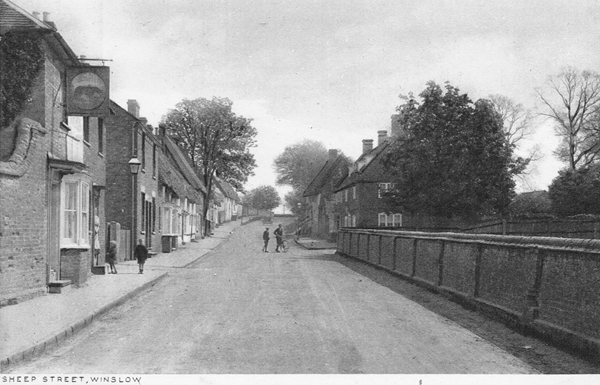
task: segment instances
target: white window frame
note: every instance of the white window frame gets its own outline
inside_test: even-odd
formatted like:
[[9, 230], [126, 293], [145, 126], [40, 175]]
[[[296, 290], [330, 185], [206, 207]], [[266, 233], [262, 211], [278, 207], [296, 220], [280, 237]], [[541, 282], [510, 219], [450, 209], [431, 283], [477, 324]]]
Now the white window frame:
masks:
[[[60, 223], [60, 248], [90, 248], [89, 240], [90, 236], [89, 231], [90, 209], [90, 184], [87, 182], [72, 176], [64, 176], [61, 182]], [[67, 193], [69, 190], [68, 186], [74, 187], [74, 200], [71, 207], [67, 208]], [[70, 227], [73, 233], [69, 236], [67, 233], [68, 217], [72, 218], [73, 222]]]
[[344, 196], [346, 203], [348, 200], [348, 189], [345, 189], [344, 192]]
[[379, 213], [378, 216], [378, 227], [387, 227], [388, 217], [386, 213]]
[[352, 193], [354, 201], [356, 198], [357, 200], [357, 190], [356, 186], [353, 186], [352, 189]]
[[392, 220], [391, 222], [393, 227], [394, 226], [401, 227], [402, 225], [402, 214], [400, 213], [394, 213], [396, 214], [391, 214]]
[[356, 215], [352, 215], [351, 218], [351, 227], [356, 227]]
[[378, 186], [378, 198], [382, 198], [382, 192], [388, 191], [391, 187], [392, 183], [379, 183]]

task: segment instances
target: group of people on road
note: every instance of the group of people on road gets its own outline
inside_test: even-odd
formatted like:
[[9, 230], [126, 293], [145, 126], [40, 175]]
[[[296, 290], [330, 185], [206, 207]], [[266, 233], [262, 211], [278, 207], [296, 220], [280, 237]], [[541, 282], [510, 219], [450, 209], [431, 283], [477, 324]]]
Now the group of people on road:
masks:
[[[284, 233], [283, 228], [281, 224], [279, 224], [278, 228], [273, 232], [276, 237], [276, 252], [285, 251], [285, 246], [283, 237]], [[262, 251], [264, 252], [268, 252], [268, 245], [270, 238], [269, 228], [267, 227], [263, 233], [263, 237], [264, 245]]]
[[[144, 265], [149, 255], [147, 247], [143, 244], [143, 240], [139, 238], [139, 242], [134, 251], [134, 258], [137, 260], [139, 268], [139, 274], [143, 274], [144, 269]], [[108, 250], [105, 259], [108, 264], [110, 269], [109, 274], [117, 274], [117, 270], [115, 265], [117, 261], [117, 242], [113, 240], [114, 241], [110, 241]]]

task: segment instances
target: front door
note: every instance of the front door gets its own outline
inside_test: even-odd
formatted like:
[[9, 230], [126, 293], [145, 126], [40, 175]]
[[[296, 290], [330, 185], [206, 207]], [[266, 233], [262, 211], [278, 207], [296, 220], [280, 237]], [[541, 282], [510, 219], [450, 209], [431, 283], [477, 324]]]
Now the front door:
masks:
[[48, 216], [49, 220], [48, 227], [48, 280], [50, 282], [60, 279], [60, 204], [61, 186], [60, 175], [57, 171], [50, 170], [50, 185], [49, 200], [48, 204], [49, 212]]

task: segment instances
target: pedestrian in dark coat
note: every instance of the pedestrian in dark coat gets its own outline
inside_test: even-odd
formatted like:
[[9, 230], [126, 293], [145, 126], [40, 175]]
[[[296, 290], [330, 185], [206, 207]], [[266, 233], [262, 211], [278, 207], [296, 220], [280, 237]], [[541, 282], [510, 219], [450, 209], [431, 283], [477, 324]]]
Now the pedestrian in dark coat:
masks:
[[110, 269], [109, 273], [116, 274], [117, 274], [117, 271], [115, 265], [117, 258], [117, 245], [116, 241], [110, 241], [109, 246], [109, 248], [106, 255], [106, 261], [109, 265]]
[[263, 233], [263, 238], [264, 244], [262, 252], [268, 252], [268, 249], [267, 249], [270, 237], [269, 236], [269, 228], [267, 227], [265, 231]]
[[276, 234], [276, 239], [277, 243], [276, 252], [280, 252], [280, 248], [284, 247], [283, 246], [283, 233], [284, 235], [283, 229], [281, 224], [279, 224], [279, 226], [274, 232], [275, 236]]
[[134, 251], [134, 258], [137, 259], [139, 267], [139, 274], [143, 274], [144, 266], [146, 259], [147, 261], [148, 255], [148, 250], [144, 244], [143, 246], [143, 242], [142, 239], [139, 239], [139, 242]]

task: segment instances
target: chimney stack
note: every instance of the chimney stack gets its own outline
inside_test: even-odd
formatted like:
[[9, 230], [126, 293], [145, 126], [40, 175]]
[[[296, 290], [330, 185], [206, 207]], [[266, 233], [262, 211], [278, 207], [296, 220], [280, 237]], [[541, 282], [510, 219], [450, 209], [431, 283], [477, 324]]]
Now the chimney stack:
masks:
[[362, 142], [362, 149], [363, 149], [362, 153], [364, 154], [371, 151], [373, 148], [373, 142], [375, 142], [371, 139], [363, 139]]
[[38, 12], [33, 12], [32, 14], [35, 18], [39, 20], [40, 18], [40, 13]]
[[43, 21], [46, 22], [50, 22], [49, 15], [50, 17], [50, 13], [48, 12], [43, 12]]
[[166, 125], [161, 123], [160, 125], [159, 123], [159, 133], [161, 137], [164, 137], [166, 135], [166, 131], [167, 131]]
[[395, 114], [391, 116], [391, 136], [394, 137], [399, 137], [404, 135], [403, 130], [399, 121], [400, 117], [400, 114]]
[[336, 159], [338, 155], [338, 151], [335, 149], [329, 149], [328, 152], [329, 156], [329, 160], [333, 160], [332, 161]]
[[382, 130], [378, 131], [378, 146], [382, 144], [382, 143], [388, 139], [388, 137], [387, 130]]
[[139, 118], [139, 113], [140, 107], [138, 103], [135, 99], [129, 99], [127, 102], [128, 108], [128, 112], [134, 116], [134, 117]]

